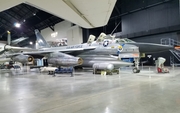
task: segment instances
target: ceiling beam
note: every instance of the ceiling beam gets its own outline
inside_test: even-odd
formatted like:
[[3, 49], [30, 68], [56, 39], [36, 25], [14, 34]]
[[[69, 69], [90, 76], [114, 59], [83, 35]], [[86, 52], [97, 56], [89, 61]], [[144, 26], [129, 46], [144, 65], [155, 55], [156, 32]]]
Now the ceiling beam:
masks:
[[[22, 25], [27, 28], [25, 29], [29, 29], [33, 32], [34, 32], [34, 28], [33, 30], [30, 26], [29, 28], [24, 21], [25, 18], [26, 21], [27, 18], [25, 17], [29, 14], [27, 14], [23, 17], [17, 13], [12, 10], [12, 12], [16, 14], [20, 17], [22, 18], [24, 18], [20, 21], [25, 24]], [[26, 4], [21, 5], [24, 6]], [[23, 9], [19, 9], [19, 11], [21, 10]], [[19, 20], [17, 18], [14, 19]], [[29, 15], [29, 17], [30, 17], [30, 16]]]
[[118, 13], [119, 16], [121, 14], [118, 8], [117, 7], [116, 5], [115, 8]]
[[[24, 22], [21, 21], [17, 18], [11, 14], [7, 11], [4, 11], [5, 14], [9, 16], [13, 19], [18, 22], [22, 25], [27, 29], [26, 25], [22, 24]], [[28, 36], [29, 35], [23, 32], [25, 34]], [[13, 26], [12, 29], [14, 28]], [[12, 35], [13, 36], [16, 34]], [[14, 13], [14, 12], [13, 11], [13, 13]], [[17, 33], [17, 32], [16, 31], [16, 33]]]
[[[13, 25], [15, 23], [13, 23], [7, 19], [2, 16], [0, 18], [4, 20], [6, 23], [4, 23], [4, 26], [7, 26], [8, 29], [4, 28], [6, 29], [2, 34], [1, 32], [0, 36], [3, 36], [7, 31], [7, 30], [11, 31], [12, 29], [16, 34], [16, 30], [15, 32], [12, 28], [13, 27], [8, 25], [11, 24]], [[8, 23], [8, 24], [7, 25], [7, 23]]]

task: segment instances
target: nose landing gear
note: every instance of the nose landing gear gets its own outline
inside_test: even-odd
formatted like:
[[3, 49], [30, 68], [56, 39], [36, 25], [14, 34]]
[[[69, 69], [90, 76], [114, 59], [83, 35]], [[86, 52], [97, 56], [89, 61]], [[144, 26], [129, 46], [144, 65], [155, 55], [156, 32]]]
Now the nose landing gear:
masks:
[[134, 69], [133, 67], [133, 73], [140, 73], [140, 69], [139, 69], [135, 67]]
[[139, 64], [139, 58], [134, 58], [135, 68], [133, 68], [133, 73], [140, 73]]

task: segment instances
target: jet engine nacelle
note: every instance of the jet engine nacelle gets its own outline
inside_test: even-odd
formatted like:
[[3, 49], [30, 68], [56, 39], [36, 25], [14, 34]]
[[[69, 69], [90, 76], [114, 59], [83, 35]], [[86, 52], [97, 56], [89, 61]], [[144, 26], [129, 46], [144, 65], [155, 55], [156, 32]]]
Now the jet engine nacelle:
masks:
[[47, 59], [49, 64], [52, 64], [58, 66], [73, 66], [82, 65], [83, 61], [82, 58], [75, 57], [73, 58], [49, 58]]
[[114, 65], [109, 63], [96, 63], [94, 64], [93, 65], [93, 69], [98, 69], [109, 70], [113, 70], [114, 69]]
[[24, 63], [31, 62], [35, 59], [31, 56], [29, 55], [25, 55], [21, 54], [23, 55], [19, 55], [12, 57], [13, 62], [14, 61]]

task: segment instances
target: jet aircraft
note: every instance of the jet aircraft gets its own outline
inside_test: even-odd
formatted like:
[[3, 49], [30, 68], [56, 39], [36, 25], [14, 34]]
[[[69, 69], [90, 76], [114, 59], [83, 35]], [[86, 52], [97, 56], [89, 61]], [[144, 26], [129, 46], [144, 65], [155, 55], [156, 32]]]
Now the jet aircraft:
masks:
[[[113, 65], [113, 69], [117, 69], [121, 67], [128, 66], [134, 64], [131, 62], [126, 62], [122, 60], [125, 59], [133, 59], [135, 64], [135, 68], [133, 70], [134, 73], [139, 73], [140, 71], [138, 66], [139, 64], [140, 52], [153, 52], [153, 50], [149, 51], [149, 46], [148, 49], [140, 49], [145, 46], [144, 45], [148, 44], [149, 45], [158, 47], [163, 45], [144, 43], [141, 44], [130, 41], [123, 41], [120, 39], [114, 39], [111, 35], [111, 39], [107, 38], [106, 34], [102, 33], [100, 35], [96, 41], [94, 40], [96, 36], [90, 35], [87, 43], [80, 44], [62, 47], [50, 47], [37, 29], [35, 32], [37, 38], [37, 42], [39, 46], [38, 51], [34, 52], [27, 52], [19, 53], [8, 55], [10, 57], [15, 61], [24, 62], [30, 61], [34, 59], [33, 55], [39, 55], [43, 57], [45, 56], [48, 60], [48, 63], [57, 66], [66, 66], [87, 67], [93, 67], [93, 65], [96, 65], [96, 68], [102, 68], [107, 69]], [[167, 47], [165, 48], [159, 48], [158, 51], [162, 50], [162, 51], [171, 49], [172, 47], [166, 46], [168, 47], [164, 46], [163, 47]]]
[[[91, 67], [95, 64], [99, 66], [95, 68], [104, 66], [104, 68], [108, 69], [109, 65], [113, 65], [113, 69], [118, 69], [125, 66], [133, 65], [133, 63], [131, 62], [126, 62], [119, 59], [120, 58], [139, 58], [139, 50], [137, 46], [127, 44], [123, 44], [121, 45], [114, 42], [110, 40], [98, 41], [104, 38], [104, 34], [101, 34], [98, 38], [98, 40], [91, 43], [86, 43], [75, 45], [59, 47], [49, 47], [49, 46], [42, 36], [38, 30], [34, 30], [37, 38], [37, 42], [39, 46], [38, 51], [30, 52], [17, 53], [6, 55], [11, 58], [15, 61], [22, 62], [22, 63], [33, 60], [35, 55], [39, 55], [47, 58], [49, 64], [52, 64], [56, 66], [70, 66], [87, 67]], [[90, 39], [94, 36], [90, 35]], [[114, 57], [118, 56], [118, 58]]]

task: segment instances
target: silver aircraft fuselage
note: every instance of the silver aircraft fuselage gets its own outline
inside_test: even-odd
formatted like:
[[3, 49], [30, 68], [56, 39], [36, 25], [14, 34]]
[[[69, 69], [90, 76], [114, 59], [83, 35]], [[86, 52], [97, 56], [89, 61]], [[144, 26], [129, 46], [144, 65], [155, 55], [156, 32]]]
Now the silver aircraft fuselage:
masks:
[[[78, 49], [83, 48], [83, 49], [91, 47], [96, 47], [95, 49], [86, 51], [81, 51], [70, 53], [74, 56], [81, 57], [83, 60], [83, 64], [80, 66], [85, 67], [93, 67], [91, 66], [95, 63], [109, 63], [113, 64], [115, 68], [123, 67], [126, 66], [133, 65], [133, 63], [125, 62], [118, 59], [117, 56], [118, 56], [121, 58], [139, 58], [139, 49], [137, 46], [128, 44], [122, 45], [118, 43], [113, 42], [113, 40], [108, 40], [108, 43], [104, 42], [97, 42], [95, 41], [90, 44], [87, 43], [75, 45], [69, 46], [59, 47], [43, 48], [40, 50], [53, 50], [55, 51], [61, 49], [67, 49], [68, 52], [68, 49]], [[116, 57], [116, 58], [111, 56], [111, 55], [116, 56]]]

